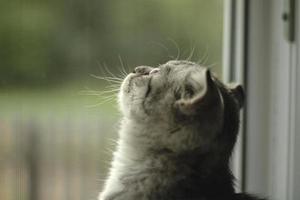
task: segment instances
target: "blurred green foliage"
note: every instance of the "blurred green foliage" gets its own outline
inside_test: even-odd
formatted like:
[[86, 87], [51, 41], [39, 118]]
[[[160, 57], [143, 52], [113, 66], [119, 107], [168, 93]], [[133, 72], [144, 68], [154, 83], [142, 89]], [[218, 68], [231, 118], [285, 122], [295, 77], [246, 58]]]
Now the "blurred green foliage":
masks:
[[65, 82], [87, 77], [90, 73], [99, 74], [99, 63], [106, 62], [113, 72], [119, 65], [119, 54], [130, 69], [138, 65], [157, 65], [166, 61], [177, 55], [177, 44], [180, 49], [180, 58], [187, 58], [195, 46], [194, 60], [201, 58], [207, 53], [209, 56], [208, 63], [215, 63], [221, 65], [223, 0], [107, 0], [45, 0], [41, 1], [37, 0], [1, 0], [0, 7], [0, 87], [39, 86], [59, 85]]
[[[0, 199], [13, 200], [22, 198], [31, 200], [38, 199], [46, 200], [87, 199], [98, 194], [101, 184], [96, 181], [96, 177], [104, 178], [108, 168], [106, 162], [111, 153], [107, 154], [104, 149], [111, 148], [110, 139], [115, 139], [117, 131], [114, 127], [118, 117], [117, 106], [109, 92], [102, 96], [81, 95], [81, 89], [86, 93], [85, 86], [95, 88], [96, 92], [107, 90], [104, 83], [89, 76], [88, 74], [105, 75], [104, 62], [114, 74], [120, 73], [120, 56], [127, 71], [139, 65], [157, 65], [180, 55], [181, 60], [193, 55], [192, 60], [196, 61], [202, 58], [208, 64], [216, 63], [214, 70], [221, 76], [223, 13], [223, 0], [25, 0], [0, 0], [0, 111], [1, 124], [0, 157], [6, 154], [3, 164], [0, 168], [0, 177], [4, 177], [5, 182], [0, 181]], [[96, 188], [93, 192], [90, 188]]]

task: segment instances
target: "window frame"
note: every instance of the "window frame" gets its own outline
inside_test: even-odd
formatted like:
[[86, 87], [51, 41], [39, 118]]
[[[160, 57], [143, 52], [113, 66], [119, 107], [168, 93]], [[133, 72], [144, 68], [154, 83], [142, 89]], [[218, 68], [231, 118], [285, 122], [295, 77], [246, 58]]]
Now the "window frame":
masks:
[[[296, 131], [300, 129], [300, 81], [296, 78], [300, 76], [300, 43], [298, 38], [300, 38], [300, 15], [296, 15], [296, 42], [291, 42], [286, 40], [284, 23], [282, 20], [282, 16], [284, 9], [284, 2], [280, 0], [250, 1], [246, 0], [246, 5], [245, 42], [245, 71], [246, 95], [247, 100], [246, 104], [244, 138], [243, 151], [243, 190], [249, 192], [259, 194], [275, 200], [280, 199], [292, 200], [300, 198], [300, 191], [296, 189], [300, 187], [300, 160], [295, 153], [300, 151], [300, 138]], [[296, 9], [300, 9], [300, 5], [296, 4]]]

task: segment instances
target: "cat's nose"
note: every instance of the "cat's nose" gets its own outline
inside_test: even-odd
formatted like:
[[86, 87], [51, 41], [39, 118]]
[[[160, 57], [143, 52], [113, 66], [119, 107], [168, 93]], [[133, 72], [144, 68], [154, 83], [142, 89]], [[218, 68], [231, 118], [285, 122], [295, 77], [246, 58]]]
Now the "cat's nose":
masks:
[[143, 75], [148, 75], [153, 68], [148, 66], [139, 66], [135, 68], [133, 73], [135, 73]]

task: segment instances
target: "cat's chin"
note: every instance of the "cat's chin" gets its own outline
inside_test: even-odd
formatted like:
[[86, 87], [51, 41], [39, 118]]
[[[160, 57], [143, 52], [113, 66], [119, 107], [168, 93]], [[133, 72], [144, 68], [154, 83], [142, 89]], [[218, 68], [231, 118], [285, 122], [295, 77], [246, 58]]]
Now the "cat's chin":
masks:
[[134, 116], [136, 115], [143, 114], [142, 110], [141, 105], [145, 96], [147, 92], [147, 88], [149, 87], [150, 79], [151, 76], [147, 75], [132, 73], [130, 73], [124, 80], [121, 85], [120, 91], [118, 95], [118, 101], [121, 112], [126, 116], [129, 116], [129, 114], [133, 114]]
[[144, 78], [148, 77], [148, 75], [144, 75], [133, 73], [131, 73], [126, 76], [126, 77], [123, 81], [121, 85], [120, 91], [126, 94], [132, 93], [131, 92], [133, 85], [133, 79], [140, 77], [140, 78]]
[[134, 73], [130, 73], [130, 75], [129, 73], [123, 81], [121, 85], [120, 92], [122, 93], [126, 93], [124, 94], [130, 93], [131, 88], [131, 84], [132, 80], [136, 75]]
[[129, 73], [123, 81], [121, 85], [120, 91], [118, 95], [118, 100], [119, 108], [123, 115], [125, 116], [129, 116], [131, 112], [130, 110], [132, 106], [132, 99], [134, 98], [133, 95], [134, 95], [132, 89], [133, 91], [133, 79], [134, 79], [139, 76], [140, 75], [138, 75], [134, 73]]

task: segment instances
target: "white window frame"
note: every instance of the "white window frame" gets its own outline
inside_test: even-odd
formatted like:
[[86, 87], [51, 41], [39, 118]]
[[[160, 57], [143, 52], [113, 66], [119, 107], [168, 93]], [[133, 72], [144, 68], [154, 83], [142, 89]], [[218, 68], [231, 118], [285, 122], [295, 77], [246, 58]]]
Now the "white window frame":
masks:
[[[300, 77], [300, 14], [296, 13], [296, 38], [294, 42], [287, 41], [284, 34], [284, 24], [282, 20], [282, 16], [284, 9], [285, 0], [225, 0], [224, 42], [224, 80], [229, 81], [235, 81], [244, 83], [246, 90], [246, 106], [243, 125], [244, 131], [233, 158], [233, 171], [238, 178], [241, 190], [265, 196], [272, 200], [293, 200], [300, 199], [300, 156], [296, 154], [300, 151], [300, 81], [298, 77]], [[300, 2], [295, 8], [300, 11]]]

